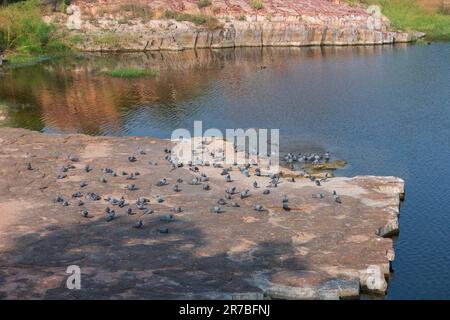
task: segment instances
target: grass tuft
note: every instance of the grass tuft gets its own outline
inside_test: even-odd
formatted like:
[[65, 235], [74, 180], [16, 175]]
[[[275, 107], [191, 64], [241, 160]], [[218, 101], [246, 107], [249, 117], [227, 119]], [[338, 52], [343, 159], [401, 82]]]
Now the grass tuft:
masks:
[[139, 68], [131, 68], [133, 67], [122, 68], [118, 67], [118, 68], [113, 69], [106, 72], [106, 74], [112, 77], [123, 78], [136, 78], [150, 76], [155, 77], [157, 74], [157, 70], [154, 68], [149, 69]]

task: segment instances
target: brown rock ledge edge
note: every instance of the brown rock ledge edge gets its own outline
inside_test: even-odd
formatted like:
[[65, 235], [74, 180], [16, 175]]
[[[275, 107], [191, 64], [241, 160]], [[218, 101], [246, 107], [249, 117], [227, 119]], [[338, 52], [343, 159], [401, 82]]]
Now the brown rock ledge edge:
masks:
[[[75, 0], [65, 13], [55, 13], [47, 19], [67, 27], [73, 35], [79, 35], [83, 40], [76, 44], [82, 51], [135, 51], [176, 50], [206, 48], [258, 47], [265, 46], [364, 45], [375, 45], [412, 42], [426, 35], [418, 32], [405, 32], [391, 28], [389, 20], [377, 9], [369, 10], [360, 6], [351, 6], [343, 1], [313, 0], [263, 0], [264, 7], [257, 11], [253, 9], [251, 0], [213, 0], [210, 5], [200, 9], [197, 0], [151, 0], [133, 1], [134, 9], [124, 0], [93, 1]], [[212, 27], [198, 26], [191, 22], [164, 18], [165, 10], [193, 15], [203, 15], [217, 18], [217, 26]], [[137, 13], [148, 7], [152, 13], [151, 17], [144, 18]]]
[[[94, 137], [83, 135], [51, 135], [20, 129], [2, 128], [0, 136], [0, 299], [256, 299], [271, 298], [294, 299], [323, 299], [356, 298], [362, 292], [385, 293], [390, 273], [390, 263], [394, 259], [393, 240], [387, 237], [397, 233], [400, 199], [404, 193], [404, 181], [394, 177], [359, 176], [351, 178], [335, 177], [317, 186], [307, 178], [289, 182], [285, 179], [266, 196], [262, 193], [269, 178], [252, 176], [248, 179], [235, 168], [231, 173], [233, 182], [226, 183], [219, 168], [202, 166], [199, 171], [207, 174], [211, 190], [205, 192], [201, 186], [188, 185], [196, 174], [185, 167], [174, 169], [165, 159], [164, 148], [171, 148], [173, 142], [145, 137]], [[225, 197], [225, 188], [235, 185], [238, 192], [250, 188], [250, 197], [241, 200], [238, 193], [222, 207], [223, 212], [218, 214], [211, 212], [218, 199]], [[81, 269], [81, 290], [66, 289], [66, 270], [69, 265], [78, 265]], [[121, 172], [140, 172], [132, 182], [119, 174], [116, 178], [100, 171], [105, 167]], [[133, 204], [138, 197], [146, 197], [151, 200], [147, 207], [155, 211], [146, 215]], [[129, 205], [121, 208], [111, 206], [104, 199], [109, 196], [119, 198], [123, 195]], [[110, 222], [106, 221], [105, 209], [108, 205], [117, 212], [117, 218]], [[68, 170], [66, 179], [57, 179], [62, 165], [72, 164], [76, 167]], [[282, 211], [282, 195], [288, 195], [291, 212]], [[86, 205], [79, 207], [72, 195], [79, 190]], [[98, 202], [85, 199], [87, 192], [94, 192], [102, 197]], [[172, 186], [179, 177], [183, 179], [180, 192], [173, 191]], [[54, 201], [58, 194], [69, 201], [68, 207]], [[336, 203], [331, 195], [334, 189], [341, 196], [342, 204]], [[167, 178], [168, 186], [156, 187], [157, 180]], [[131, 192], [124, 187], [131, 182], [139, 189]], [[252, 208], [257, 202], [267, 210], [259, 212]], [[136, 230], [132, 224], [143, 220], [144, 227]], [[160, 221], [167, 214], [174, 214], [171, 222]], [[325, 195], [324, 199], [316, 199], [311, 195], [321, 192]], [[78, 162], [68, 161], [68, 155], [79, 156]], [[81, 216], [82, 208], [89, 211], [89, 219]], [[164, 196], [165, 202], [156, 203], [156, 195]], [[230, 207], [231, 200], [240, 203], [240, 208]], [[378, 275], [370, 272], [373, 265], [381, 271]], [[256, 180], [262, 188], [254, 189], [251, 184]], [[89, 163], [93, 170], [88, 173], [83, 169]], [[177, 213], [170, 210], [179, 206], [184, 211]], [[128, 162], [129, 155], [134, 155], [138, 161]], [[161, 227], [169, 229], [168, 234], [158, 232]], [[80, 181], [86, 181], [89, 185], [80, 189]], [[133, 208], [134, 215], [126, 214], [127, 208]], [[31, 163], [33, 170], [27, 170], [27, 163]], [[108, 183], [99, 182], [104, 175]]]

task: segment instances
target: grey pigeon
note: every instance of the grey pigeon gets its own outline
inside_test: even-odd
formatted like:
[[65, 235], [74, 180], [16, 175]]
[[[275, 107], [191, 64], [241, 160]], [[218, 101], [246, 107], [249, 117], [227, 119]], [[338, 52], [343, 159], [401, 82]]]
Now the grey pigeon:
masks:
[[168, 214], [164, 215], [164, 216], [160, 218], [160, 221], [165, 222], [169, 222], [173, 221], [173, 215], [169, 214]]
[[137, 161], [136, 157], [133, 156], [129, 156], [128, 159], [129, 162], [133, 162]]
[[259, 187], [257, 181], [255, 181], [254, 180], [253, 185], [254, 188], [258, 188]]
[[287, 202], [282, 204], [284, 205], [282, 206], [285, 211], [290, 211], [291, 210]]
[[211, 186], [210, 188], [209, 184], [206, 183], [202, 185], [203, 190], [207, 191], [211, 189]]
[[64, 179], [68, 176], [65, 174], [61, 174], [57, 176], [57, 179], [62, 180], [60, 179]]
[[78, 202], [78, 206], [83, 206], [84, 204], [84, 202], [80, 199]]
[[69, 154], [68, 159], [73, 162], [78, 162], [79, 160], [80, 159], [76, 156], [74, 155], [70, 155]]
[[166, 227], [159, 227], [158, 230], [159, 233], [165, 234], [169, 233], [169, 229]]
[[107, 183], [107, 179], [105, 177], [101, 177], [100, 180], [101, 183]]
[[219, 206], [215, 206], [212, 210], [212, 212], [218, 214], [218, 213], [222, 213], [223, 212], [221, 208]]
[[237, 203], [236, 202], [232, 202], [231, 205], [231, 207], [239, 207], [241, 206]]
[[27, 170], [33, 170], [31, 163], [27, 163], [26, 168], [27, 166]]
[[336, 191], [333, 191], [333, 197], [335, 202], [341, 204], [342, 202], [340, 198], [337, 194]]
[[226, 203], [226, 201], [225, 200], [221, 198], [221, 200], [220, 198], [217, 202], [217, 204], [221, 205], [225, 205]]
[[86, 172], [90, 172], [92, 169], [90, 165], [88, 164], [86, 164], [84, 169]]
[[253, 206], [254, 210], [259, 211], [265, 211], [265, 210], [263, 206], [259, 204], [256, 204]]
[[228, 182], [232, 182], [232, 180], [230, 174], [229, 174], [225, 177], [225, 181]]
[[265, 189], [263, 192], [264, 195], [266, 195], [270, 194], [270, 190], [269, 189]]
[[126, 190], [127, 189], [131, 191], [133, 191], [137, 190], [137, 188], [134, 184], [129, 184], [126, 186]]
[[248, 189], [240, 193], [240, 198], [243, 199], [244, 199], [250, 196], [249, 195], [250, 189], [249, 191]]
[[288, 203], [289, 201], [289, 199], [287, 195], [284, 195], [282, 199], [283, 204], [284, 203]]
[[87, 210], [82, 210], [81, 214], [84, 218], [88, 218], [89, 213], [88, 212]]
[[133, 227], [134, 228], [139, 229], [143, 227], [143, 222], [144, 221], [140, 220], [134, 224]]
[[81, 198], [82, 197], [82, 193], [81, 192], [77, 192], [71, 195], [73, 196], [71, 197], [76, 198]]
[[156, 185], [159, 187], [166, 185], [167, 185], [167, 179], [165, 178], [161, 178], [163, 179], [160, 179]]
[[113, 210], [111, 210], [110, 213], [107, 214], [106, 221], [109, 222], [115, 219], [116, 215], [115, 211]]
[[79, 184], [81, 189], [82, 188], [83, 188], [87, 186], [88, 185], [85, 181], [81, 181]]
[[171, 188], [176, 192], [180, 192], [182, 190], [180, 189], [178, 184], [176, 184]]
[[157, 202], [160, 203], [164, 202], [164, 199], [160, 196], [158, 195], [156, 198]]

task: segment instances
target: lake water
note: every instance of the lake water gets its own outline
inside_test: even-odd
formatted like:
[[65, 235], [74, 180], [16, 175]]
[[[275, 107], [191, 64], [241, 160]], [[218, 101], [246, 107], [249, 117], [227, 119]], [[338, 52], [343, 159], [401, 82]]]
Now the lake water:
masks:
[[[22, 127], [46, 132], [81, 133], [96, 135], [146, 135], [168, 138], [174, 129], [182, 127], [193, 130], [193, 120], [203, 120], [203, 128], [280, 128], [282, 150], [328, 150], [335, 156], [349, 161], [349, 165], [337, 173], [341, 175], [395, 175], [406, 180], [406, 200], [401, 208], [400, 234], [395, 243], [396, 258], [393, 264], [394, 274], [389, 287], [387, 299], [450, 298], [450, 43], [435, 43], [431, 45], [406, 45], [375, 47], [244, 49], [213, 51], [198, 51], [113, 55], [94, 55], [49, 61], [41, 64], [7, 71], [0, 76], [0, 126]], [[135, 79], [119, 79], [106, 76], [104, 71], [119, 66], [156, 67], [158, 76]]]

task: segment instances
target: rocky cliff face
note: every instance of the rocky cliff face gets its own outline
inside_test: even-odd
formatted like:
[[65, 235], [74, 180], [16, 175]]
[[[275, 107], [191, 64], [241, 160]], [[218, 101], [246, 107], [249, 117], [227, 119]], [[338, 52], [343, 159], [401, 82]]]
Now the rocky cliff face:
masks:
[[[415, 41], [420, 35], [390, 30], [389, 20], [381, 14], [377, 7], [368, 8], [354, 7], [325, 0], [299, 0], [293, 1], [269, 0], [263, 1], [264, 6], [259, 11], [253, 8], [250, 0], [214, 0], [205, 7], [199, 8], [198, 1], [146, 0], [130, 6], [119, 0], [105, 2], [101, 1], [74, 1], [65, 13], [53, 18], [68, 27], [74, 35], [82, 32], [84, 41], [77, 44], [81, 50], [92, 51], [131, 50], [180, 50], [190, 48], [219, 48], [253, 46], [298, 46], [321, 45], [368, 45]], [[185, 17], [179, 16], [169, 20], [165, 14], [168, 10], [176, 14], [192, 17], [210, 17], [218, 21], [213, 27], [187, 21]]]

